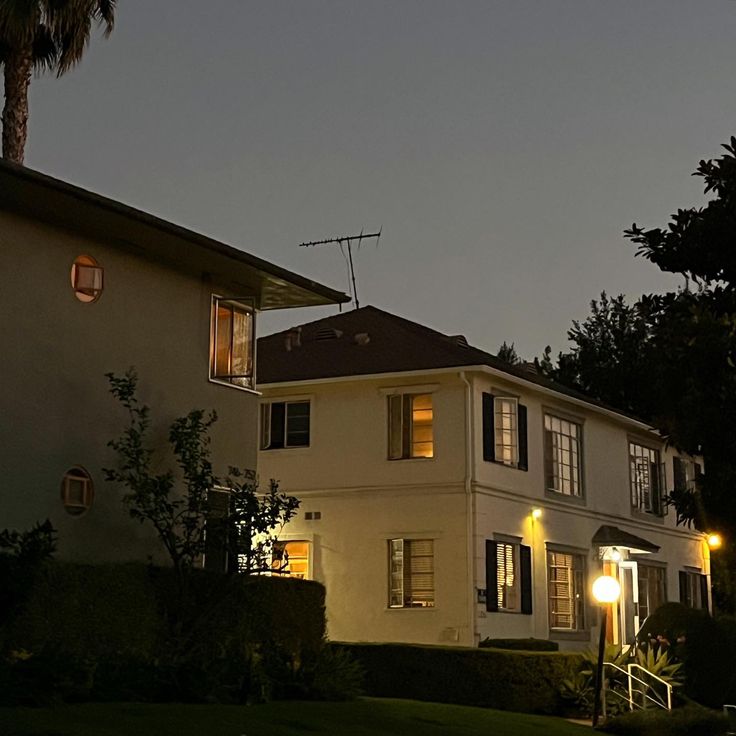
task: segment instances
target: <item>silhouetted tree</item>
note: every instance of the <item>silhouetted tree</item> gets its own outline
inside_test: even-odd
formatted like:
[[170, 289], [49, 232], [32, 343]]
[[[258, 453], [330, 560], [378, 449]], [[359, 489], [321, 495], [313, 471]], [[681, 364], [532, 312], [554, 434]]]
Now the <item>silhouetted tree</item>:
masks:
[[513, 342], [509, 345], [505, 340], [497, 351], [497, 357], [502, 360], [512, 365], [517, 365], [522, 362], [515, 349], [515, 346]]
[[89, 42], [93, 24], [104, 26], [104, 35], [108, 37], [113, 28], [116, 0], [0, 0], [0, 64], [3, 68], [5, 102], [3, 111], [2, 158], [23, 164], [28, 122], [28, 90], [33, 72], [53, 71], [59, 77], [80, 61]]

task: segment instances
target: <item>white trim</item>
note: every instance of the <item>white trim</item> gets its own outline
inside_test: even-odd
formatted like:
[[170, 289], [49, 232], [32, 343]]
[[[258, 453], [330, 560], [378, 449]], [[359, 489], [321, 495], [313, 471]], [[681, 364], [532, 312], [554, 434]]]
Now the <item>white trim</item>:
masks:
[[409, 394], [427, 394], [437, 392], [440, 388], [440, 384], [434, 383], [436, 384], [404, 384], [400, 386], [392, 387], [380, 387], [378, 390], [379, 394], [386, 396]]

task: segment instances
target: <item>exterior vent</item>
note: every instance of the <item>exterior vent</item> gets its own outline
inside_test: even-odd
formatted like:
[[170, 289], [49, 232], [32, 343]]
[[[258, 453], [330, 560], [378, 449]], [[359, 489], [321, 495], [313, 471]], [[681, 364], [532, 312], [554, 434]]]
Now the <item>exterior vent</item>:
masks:
[[362, 346], [367, 345], [370, 341], [370, 335], [367, 333], [356, 333], [353, 339], [356, 345]]
[[538, 375], [539, 371], [535, 363], [528, 361], [524, 361], [521, 365], [524, 371], [531, 374]]
[[319, 341], [326, 340], [330, 340], [339, 339], [343, 334], [342, 330], [331, 328], [321, 328], [317, 331], [315, 339]]
[[469, 347], [468, 341], [464, 335], [459, 334], [457, 335], [450, 336], [450, 339], [454, 342], [459, 346], [465, 348]]

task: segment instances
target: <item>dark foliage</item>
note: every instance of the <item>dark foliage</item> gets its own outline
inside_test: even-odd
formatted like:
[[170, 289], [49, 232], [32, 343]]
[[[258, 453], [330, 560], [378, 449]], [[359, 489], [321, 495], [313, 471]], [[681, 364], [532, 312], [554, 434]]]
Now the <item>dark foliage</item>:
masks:
[[484, 648], [491, 648], [511, 650], [532, 651], [541, 651], [554, 652], [559, 651], [559, 644], [553, 641], [533, 638], [503, 639], [498, 639], [486, 638], [479, 642], [479, 647]]
[[403, 698], [477, 706], [532, 713], [558, 713], [563, 706], [559, 693], [562, 681], [572, 675], [577, 667], [579, 656], [571, 653], [533, 652], [517, 652], [489, 649], [389, 644], [345, 644], [344, 646], [364, 668], [366, 673], [366, 689], [369, 695], [380, 697]]
[[627, 736], [719, 736], [726, 733], [728, 724], [724, 715], [720, 712], [701, 707], [693, 704], [670, 711], [655, 709], [625, 713], [607, 721], [600, 727], [600, 731]]

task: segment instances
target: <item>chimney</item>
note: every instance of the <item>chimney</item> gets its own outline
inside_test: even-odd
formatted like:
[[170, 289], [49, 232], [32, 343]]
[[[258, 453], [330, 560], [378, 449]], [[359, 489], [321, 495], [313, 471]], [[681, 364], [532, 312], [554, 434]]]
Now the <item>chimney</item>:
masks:
[[291, 352], [292, 348], [301, 346], [301, 327], [294, 327], [287, 331], [285, 338], [285, 348], [287, 352]]

